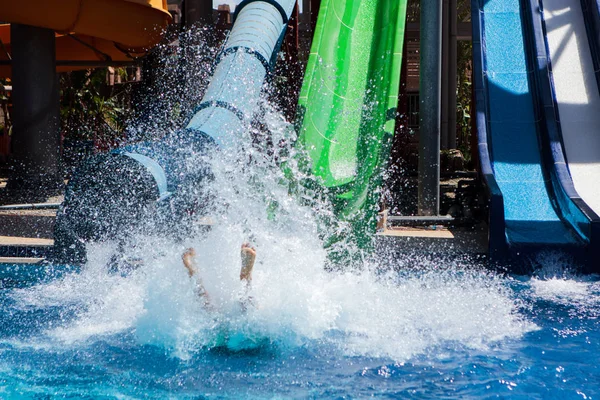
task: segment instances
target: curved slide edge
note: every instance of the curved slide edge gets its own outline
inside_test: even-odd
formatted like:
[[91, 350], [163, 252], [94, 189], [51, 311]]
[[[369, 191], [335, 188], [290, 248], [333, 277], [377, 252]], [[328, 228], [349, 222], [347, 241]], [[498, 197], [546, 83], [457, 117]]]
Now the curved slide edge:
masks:
[[508, 251], [505, 233], [504, 198], [494, 175], [492, 164], [490, 143], [488, 143], [487, 116], [487, 108], [485, 91], [484, 62], [485, 52], [482, 39], [483, 11], [479, 0], [471, 0], [472, 20], [472, 37], [474, 72], [474, 86], [478, 148], [482, 180], [485, 185], [489, 201], [488, 205], [489, 221], [488, 249], [490, 257], [494, 260], [502, 260], [508, 258]]
[[594, 58], [594, 34], [590, 35], [592, 18], [586, 18], [591, 10], [580, 0], [540, 0], [544, 30], [553, 87], [553, 92], [558, 118], [560, 120], [563, 145], [568, 168], [576, 191], [583, 200], [596, 214], [600, 214], [600, 187], [597, 182], [600, 175], [600, 137], [597, 130], [600, 125], [600, 93], [598, 89], [597, 73]]
[[[552, 70], [541, 13], [542, 7], [539, 0], [525, 0], [525, 11], [529, 33], [530, 55], [534, 69], [536, 102], [537, 110], [541, 124], [543, 147], [554, 193], [563, 218], [567, 219], [578, 232], [589, 241], [587, 260], [586, 264], [593, 267], [595, 261], [600, 255], [600, 217], [591, 207], [587, 205], [576, 190], [566, 160], [559, 115], [551, 77]], [[591, 15], [587, 14], [584, 9], [583, 14], [589, 31], [592, 27]], [[598, 8], [594, 7], [596, 11], [596, 18], [600, 24], [598, 17]], [[597, 61], [599, 54], [597, 50], [594, 57]], [[582, 0], [582, 5], [589, 1]], [[596, 67], [596, 75], [600, 73]]]
[[[594, 65], [596, 83], [600, 93], [600, 2], [597, 0], [581, 0], [583, 14], [586, 25], [587, 34], [592, 58]], [[590, 237], [591, 243], [590, 268], [592, 272], [600, 273], [600, 246], [600, 216], [597, 210], [589, 214], [592, 222]], [[598, 182], [600, 182], [599, 176]]]
[[522, 4], [519, 0], [481, 0], [473, 2], [474, 44], [478, 139], [483, 179], [490, 194], [490, 226], [489, 247], [491, 257], [498, 260], [513, 256], [518, 258], [511, 262], [512, 269], [529, 266], [515, 264], [523, 255], [549, 249], [563, 250], [580, 257], [587, 240], [561, 215], [542, 155], [540, 127], [534, 108], [535, 99], [531, 90], [532, 72], [526, 54]]
[[583, 14], [590, 47], [591, 54], [594, 65], [596, 80], [600, 92], [600, 0], [581, 0]]

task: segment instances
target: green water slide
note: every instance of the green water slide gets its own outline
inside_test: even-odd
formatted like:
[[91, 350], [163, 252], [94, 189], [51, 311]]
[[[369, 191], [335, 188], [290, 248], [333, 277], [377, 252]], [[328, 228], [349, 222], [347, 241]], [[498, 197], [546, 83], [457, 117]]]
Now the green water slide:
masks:
[[406, 14], [406, 0], [322, 0], [312, 46], [299, 101], [300, 130], [298, 144], [309, 157], [310, 172], [315, 176], [333, 201], [337, 218], [351, 222], [356, 239], [363, 241], [374, 234], [382, 170], [387, 159], [395, 125], [395, 119], [398, 97]]

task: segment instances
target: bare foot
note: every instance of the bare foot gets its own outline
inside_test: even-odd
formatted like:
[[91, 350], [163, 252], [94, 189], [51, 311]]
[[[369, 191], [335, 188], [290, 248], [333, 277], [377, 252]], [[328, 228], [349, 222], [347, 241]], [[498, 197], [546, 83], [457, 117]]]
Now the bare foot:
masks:
[[256, 258], [256, 250], [247, 243], [243, 243], [241, 247], [241, 256], [242, 266], [240, 272], [240, 280], [245, 283], [245, 290], [240, 301], [241, 310], [244, 314], [250, 306], [256, 308], [256, 306], [253, 297], [248, 294], [251, 288], [252, 273]]
[[[182, 254], [182, 260], [184, 265], [188, 272], [190, 278], [197, 274], [197, 269], [194, 260], [196, 253], [194, 248], [189, 248]], [[211, 310], [212, 308], [209, 295], [203, 285], [202, 280], [199, 275], [196, 279], [196, 292], [198, 296], [202, 299], [203, 305], [207, 310]]]
[[195, 275], [197, 271], [197, 270], [194, 264], [194, 258], [196, 255], [195, 249], [193, 248], [189, 248], [183, 253], [182, 258], [182, 260], [185, 267], [188, 271], [189, 276], [191, 277]]
[[242, 266], [240, 272], [240, 281], [246, 281], [248, 285], [252, 279], [252, 271], [255, 263], [256, 257], [256, 250], [247, 243], [243, 243], [241, 247], [241, 256]]

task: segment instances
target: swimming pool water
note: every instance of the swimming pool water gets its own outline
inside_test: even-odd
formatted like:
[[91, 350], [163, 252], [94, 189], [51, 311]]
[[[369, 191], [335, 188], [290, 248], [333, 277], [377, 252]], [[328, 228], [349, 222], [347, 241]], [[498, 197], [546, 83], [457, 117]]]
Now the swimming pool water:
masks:
[[[580, 399], [597, 398], [600, 394], [600, 283], [596, 277], [564, 276], [539, 278], [504, 276], [462, 266], [424, 266], [425, 271], [351, 274], [325, 274], [317, 280], [301, 282], [308, 291], [288, 294], [295, 301], [288, 304], [275, 289], [264, 295], [258, 293], [259, 309], [243, 315], [224, 304], [216, 316], [198, 309], [190, 287], [176, 279], [169, 281], [160, 271], [165, 260], [128, 275], [113, 274], [93, 265], [49, 279], [30, 283], [8, 282], [0, 293], [0, 398], [366, 398], [486, 398], [490, 397]], [[169, 306], [165, 292], [180, 299]]]
[[[534, 278], [501, 275], [467, 259], [438, 259], [417, 254], [397, 255], [365, 260], [361, 267], [347, 272], [326, 272], [327, 254], [323, 247], [323, 222], [332, 215], [327, 205], [313, 201], [300, 205], [280, 183], [285, 177], [276, 163], [251, 150], [220, 154], [211, 160], [214, 179], [206, 189], [215, 195], [212, 230], [178, 242], [165, 237], [131, 236], [129, 246], [104, 243], [88, 246], [88, 262], [79, 269], [60, 266], [0, 266], [0, 398], [184, 399], [297, 398], [474, 398], [503, 397], [540, 398], [595, 398], [600, 394], [600, 282], [597, 277], [582, 277], [568, 273], [569, 261], [551, 253], [537, 260], [545, 267]], [[258, 252], [251, 293], [258, 307], [240, 313], [239, 244], [250, 240]], [[203, 309], [180, 258], [187, 247], [196, 248], [198, 266], [214, 311]], [[140, 267], [118, 273], [108, 267], [117, 251]], [[278, 113], [271, 114], [273, 143], [284, 140], [287, 131]], [[190, 155], [190, 169], [199, 163]], [[193, 184], [187, 193], [194, 196], [196, 188]], [[330, 230], [345, 228], [334, 223]]]

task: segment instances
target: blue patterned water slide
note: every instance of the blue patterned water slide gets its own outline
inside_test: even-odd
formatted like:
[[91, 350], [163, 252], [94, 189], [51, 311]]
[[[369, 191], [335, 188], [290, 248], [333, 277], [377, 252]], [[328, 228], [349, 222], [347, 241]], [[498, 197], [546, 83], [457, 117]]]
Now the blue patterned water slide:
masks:
[[490, 193], [490, 253], [498, 258], [526, 250], [552, 247], [565, 248], [582, 248], [587, 241], [570, 221], [563, 217], [553, 191], [549, 173], [545, 170], [539, 121], [536, 115], [534, 92], [531, 83], [535, 78], [533, 68], [528, 63], [523, 8], [519, 0], [473, 0], [473, 6], [475, 79], [479, 151], [484, 178]]

